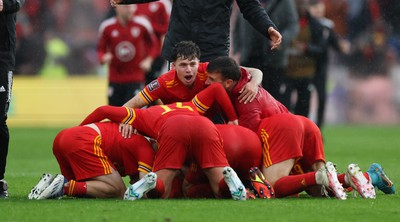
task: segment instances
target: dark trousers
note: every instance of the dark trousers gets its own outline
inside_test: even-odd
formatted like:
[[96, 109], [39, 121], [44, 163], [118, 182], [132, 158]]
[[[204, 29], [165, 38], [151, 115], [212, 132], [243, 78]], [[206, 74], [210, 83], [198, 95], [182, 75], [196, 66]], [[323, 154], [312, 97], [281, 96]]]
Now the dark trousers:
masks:
[[260, 67], [260, 69], [263, 73], [263, 77], [262, 84], [263, 88], [267, 90], [274, 98], [281, 102], [282, 102], [283, 97], [281, 89], [283, 82], [284, 69], [283, 67], [279, 67], [263, 66], [265, 67]]
[[324, 67], [320, 67], [320, 69], [317, 68], [317, 70], [313, 80], [314, 87], [315, 86], [318, 97], [317, 115], [316, 124], [317, 126], [321, 128], [324, 122], [325, 111], [327, 95], [326, 89], [327, 75], [327, 68], [325, 65]]
[[[291, 111], [297, 115], [301, 115], [307, 117], [308, 117], [310, 110], [310, 104], [312, 85], [312, 79], [310, 78], [286, 78], [285, 82], [286, 84], [286, 88], [283, 95], [283, 104]], [[292, 94], [293, 92], [297, 92], [297, 99], [293, 102]]]
[[114, 106], [121, 106], [123, 105], [133, 97], [144, 87], [144, 83], [131, 82], [133, 83], [109, 83], [108, 92], [108, 104]]
[[11, 98], [12, 82], [12, 77], [13, 73], [10, 71], [0, 71], [0, 179], [4, 178], [5, 171], [9, 145], [9, 131], [6, 122], [7, 118], [7, 114]]
[[265, 65], [261, 58], [255, 57], [252, 56], [245, 60], [247, 61], [241, 61], [241, 65], [247, 67], [251, 67], [256, 68], [261, 70], [263, 74], [262, 84], [263, 88], [267, 90], [274, 98], [281, 102], [282, 102], [283, 97], [281, 89], [283, 82], [283, 80], [285, 69], [284, 67], [280, 67], [272, 65]]

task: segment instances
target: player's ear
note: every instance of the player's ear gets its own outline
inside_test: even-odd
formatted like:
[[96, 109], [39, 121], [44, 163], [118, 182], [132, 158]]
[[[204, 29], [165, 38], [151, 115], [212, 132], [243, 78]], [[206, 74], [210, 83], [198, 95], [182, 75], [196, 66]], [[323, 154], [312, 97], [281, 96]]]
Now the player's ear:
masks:
[[226, 79], [225, 81], [225, 85], [226, 87], [224, 88], [231, 88], [233, 86], [234, 82], [232, 79]]

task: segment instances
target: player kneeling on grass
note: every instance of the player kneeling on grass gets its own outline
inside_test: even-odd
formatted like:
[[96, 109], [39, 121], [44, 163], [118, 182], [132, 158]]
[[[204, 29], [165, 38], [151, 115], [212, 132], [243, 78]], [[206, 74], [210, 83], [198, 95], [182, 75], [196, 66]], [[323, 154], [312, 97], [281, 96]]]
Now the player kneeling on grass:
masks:
[[29, 199], [44, 199], [59, 198], [65, 195], [76, 197], [117, 198], [122, 199], [126, 188], [121, 176], [131, 176], [131, 184], [143, 177], [151, 171], [154, 158], [154, 151], [151, 145], [147, 139], [140, 135], [134, 135], [130, 138], [123, 138], [118, 131], [119, 124], [110, 122], [104, 122], [100, 123], [95, 123], [82, 126], [78, 126], [62, 130], [55, 138], [53, 146], [53, 152], [59, 164], [62, 173], [54, 176], [46, 172], [38, 183], [31, 191], [28, 196]]
[[[224, 150], [229, 164], [236, 172], [238, 176], [248, 188], [249, 191], [254, 190], [255, 197], [252, 192], [248, 192], [248, 198], [252, 199], [256, 197], [263, 198], [270, 198], [274, 196], [272, 186], [265, 185], [265, 181], [258, 177], [253, 173], [256, 171], [254, 167], [259, 167], [262, 159], [261, 143], [256, 134], [247, 128], [235, 125], [221, 124], [215, 124], [224, 142]], [[206, 176], [196, 163], [192, 163], [186, 171], [185, 178], [183, 184], [183, 192], [185, 197], [190, 198], [213, 198], [214, 196]], [[230, 198], [230, 193], [229, 192], [221, 193], [223, 198]], [[250, 169], [252, 169], [250, 175], [249, 174]]]
[[329, 162], [325, 163], [324, 148], [320, 130], [312, 121], [305, 117], [291, 114], [280, 102], [275, 99], [263, 88], [259, 87], [255, 99], [248, 103], [240, 103], [238, 97], [243, 86], [248, 83], [251, 78], [247, 71], [243, 69], [231, 58], [225, 56], [212, 60], [207, 67], [208, 78], [206, 84], [220, 83], [230, 95], [238, 115], [240, 125], [248, 128], [257, 133], [262, 143], [263, 159], [262, 174], [274, 186], [276, 197], [284, 197], [293, 195], [305, 190], [315, 195], [314, 188], [319, 188], [318, 195], [322, 186], [329, 188], [338, 199], [346, 199], [346, 194], [342, 185], [354, 187], [364, 198], [375, 198], [375, 191], [373, 186], [384, 188], [384, 193], [395, 192], [392, 184], [377, 166], [375, 172], [370, 178], [368, 173], [363, 174], [356, 163], [348, 166], [347, 178], [344, 174], [337, 176], [335, 167]]

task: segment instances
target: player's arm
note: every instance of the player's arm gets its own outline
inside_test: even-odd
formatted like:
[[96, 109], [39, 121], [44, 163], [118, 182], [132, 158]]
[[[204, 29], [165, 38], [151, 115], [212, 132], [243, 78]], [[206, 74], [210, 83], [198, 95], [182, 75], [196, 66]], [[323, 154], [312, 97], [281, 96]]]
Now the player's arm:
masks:
[[118, 4], [130, 4], [145, 3], [156, 1], [158, 0], [110, 0], [110, 3], [112, 7], [114, 7]]
[[105, 119], [108, 119], [112, 121], [127, 124], [132, 124], [136, 117], [136, 113], [135, 113], [134, 109], [125, 107], [107, 106], [102, 106], [97, 108], [91, 113], [81, 122], [80, 126], [85, 125], [91, 123], [99, 122]]
[[147, 17], [143, 16], [134, 16], [134, 21], [142, 26], [142, 31], [144, 39], [145, 46], [146, 52], [145, 52], [147, 56], [139, 63], [139, 66], [143, 71], [148, 72], [151, 70], [151, 67], [155, 58], [157, 57], [159, 52], [158, 47], [159, 43], [154, 31], [154, 30], [150, 21]]
[[[154, 101], [157, 105], [161, 105], [162, 103], [159, 99], [154, 97], [154, 95], [150, 95], [149, 90], [154, 81], [148, 85], [141, 91], [123, 105], [124, 107], [137, 108], [141, 108], [149, 104]], [[120, 124], [119, 126], [119, 130], [124, 138], [130, 138], [135, 131], [132, 126], [124, 124]]]
[[240, 67], [248, 71], [252, 77], [250, 81], [241, 89], [241, 93], [238, 98], [240, 102], [245, 104], [253, 101], [258, 93], [258, 88], [260, 84], [261, 86], [263, 75], [263, 74], [261, 70], [255, 68], [245, 67]]
[[123, 105], [123, 106], [133, 108], [141, 108], [149, 104], [143, 99], [142, 98], [140, 94], [141, 92], [137, 94]]
[[[128, 101], [123, 105], [124, 107], [135, 108], [141, 108], [147, 105], [147, 103], [138, 95], [140, 94], [136, 94], [135, 96]], [[137, 132], [131, 125], [127, 124], [120, 123], [118, 128], [123, 138], [131, 138], [132, 136], [132, 134], [136, 134]]]
[[122, 106], [124, 106], [134, 108], [141, 108], [159, 99], [159, 94], [161, 93], [162, 95], [162, 87], [160, 87], [159, 79], [160, 77], [155, 80], [154, 80], [150, 83], [142, 90], [136, 95], [131, 99]]
[[220, 106], [227, 117], [230, 123], [237, 124], [237, 119], [238, 119], [234, 108], [228, 95], [226, 91], [221, 84], [217, 83], [214, 83], [209, 86], [205, 89], [200, 92], [193, 98], [192, 102], [195, 106], [198, 112], [203, 115], [212, 105], [216, 101]]
[[275, 49], [280, 45], [282, 41], [282, 37], [277, 28], [268, 15], [265, 10], [261, 5], [259, 1], [255, 0], [236, 0], [237, 3], [242, 13], [244, 18], [258, 31], [262, 34], [270, 39], [271, 49]]
[[157, 1], [159, 0], [122, 0], [120, 4], [132, 4], [143, 3], [147, 3]]
[[0, 11], [1, 13], [10, 14], [14, 13], [20, 10], [20, 9], [23, 5], [25, 1], [26, 0], [1, 0], [0, 3]]
[[107, 44], [109, 41], [105, 35], [104, 30], [105, 26], [105, 22], [100, 25], [99, 32], [100, 33], [99, 36], [100, 36], [96, 47], [97, 51], [98, 61], [99, 59], [100, 64], [109, 64], [111, 61], [113, 57], [112, 53], [107, 50]]

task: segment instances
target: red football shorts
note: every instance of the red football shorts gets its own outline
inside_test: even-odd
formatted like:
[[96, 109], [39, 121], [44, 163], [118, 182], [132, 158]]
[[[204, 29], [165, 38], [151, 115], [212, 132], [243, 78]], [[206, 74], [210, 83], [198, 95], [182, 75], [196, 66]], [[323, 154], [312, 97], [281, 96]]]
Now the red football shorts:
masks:
[[59, 164], [62, 175], [63, 175], [69, 180], [73, 179], [77, 181], [80, 181], [95, 177], [112, 173], [111, 168], [115, 168], [104, 153], [101, 147], [101, 143], [102, 143], [100, 135], [93, 129], [85, 126], [79, 126], [62, 130], [56, 137], [53, 144], [53, 152]]
[[202, 116], [194, 116], [178, 115], [167, 118], [160, 129], [160, 133], [157, 139], [159, 148], [156, 154], [153, 170], [156, 172], [162, 169], [181, 169], [185, 161], [194, 161], [202, 168], [221, 167], [228, 166], [228, 162], [225, 154], [223, 148], [222, 140], [220, 135], [214, 124], [208, 119]]
[[322, 137], [321, 132], [317, 125], [309, 119], [303, 116], [297, 115], [295, 116], [302, 122], [304, 129], [304, 139], [302, 149], [302, 154], [303, 154], [302, 158], [298, 159], [296, 163], [301, 166], [302, 172], [296, 172], [296, 169], [293, 169], [292, 173], [296, 174], [311, 171], [311, 167], [315, 162], [320, 161], [325, 162], [324, 149], [323, 141]]
[[304, 133], [303, 126], [301, 122], [296, 116], [292, 114], [285, 113], [283, 114], [277, 114], [267, 118], [263, 119], [259, 127], [258, 134], [262, 143], [263, 159], [263, 164], [266, 168], [274, 164], [290, 159], [297, 159], [303, 156], [302, 151], [302, 146], [304, 138]]
[[262, 142], [263, 152], [263, 165], [267, 167], [285, 160], [292, 159], [296, 159], [296, 169], [293, 169], [296, 174], [299, 173], [310, 171], [312, 165], [317, 161], [321, 161], [325, 162], [323, 143], [321, 133], [318, 127], [309, 119], [302, 116], [290, 114], [277, 114], [263, 120], [261, 124], [258, 132]]
[[[241, 180], [246, 180], [249, 176], [249, 171], [251, 167], [260, 167], [262, 156], [261, 144], [257, 134], [252, 131], [251, 130], [241, 126], [224, 124], [215, 124], [223, 140], [224, 148], [229, 165], [233, 168], [238, 175]], [[185, 178], [189, 183], [193, 184], [197, 184], [208, 183], [208, 179], [201, 169], [197, 169], [196, 164], [192, 164], [188, 170]]]

